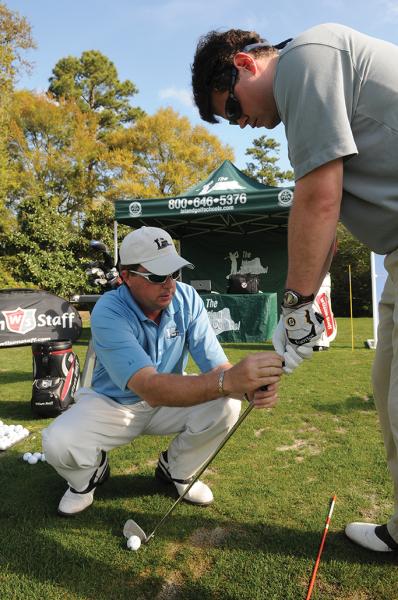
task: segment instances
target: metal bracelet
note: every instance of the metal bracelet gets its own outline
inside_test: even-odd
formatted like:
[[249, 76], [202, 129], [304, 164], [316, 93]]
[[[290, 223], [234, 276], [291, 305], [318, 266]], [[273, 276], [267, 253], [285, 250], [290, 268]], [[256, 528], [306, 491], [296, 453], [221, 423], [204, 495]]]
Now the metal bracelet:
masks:
[[218, 391], [221, 396], [225, 396], [226, 395], [224, 390], [223, 385], [225, 373], [225, 371], [224, 370], [219, 373], [218, 382]]

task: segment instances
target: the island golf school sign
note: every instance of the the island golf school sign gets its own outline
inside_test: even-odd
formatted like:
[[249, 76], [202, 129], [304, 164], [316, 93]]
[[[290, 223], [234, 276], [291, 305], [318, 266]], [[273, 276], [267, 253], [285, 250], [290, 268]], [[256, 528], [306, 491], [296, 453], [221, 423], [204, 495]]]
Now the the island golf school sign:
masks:
[[64, 299], [44, 291], [27, 289], [17, 290], [0, 290], [0, 347], [9, 347], [53, 340], [69, 340], [74, 341], [80, 337], [82, 326], [81, 317], [76, 309]]
[[[251, 204], [254, 210], [258, 201], [253, 204], [253, 200], [250, 195], [250, 188], [242, 185], [239, 181], [231, 179], [227, 177], [219, 177], [216, 181], [211, 180], [196, 191], [196, 195], [190, 195], [165, 199], [164, 200], [167, 205], [167, 212], [182, 214], [218, 213], [238, 209]], [[277, 205], [282, 208], [290, 208], [293, 201], [293, 191], [287, 188], [283, 188], [278, 192], [277, 199]], [[130, 217], [135, 218], [141, 217], [144, 212], [143, 205], [138, 200], [134, 200], [129, 204], [128, 209]], [[151, 213], [148, 203], [145, 207], [146, 217]]]

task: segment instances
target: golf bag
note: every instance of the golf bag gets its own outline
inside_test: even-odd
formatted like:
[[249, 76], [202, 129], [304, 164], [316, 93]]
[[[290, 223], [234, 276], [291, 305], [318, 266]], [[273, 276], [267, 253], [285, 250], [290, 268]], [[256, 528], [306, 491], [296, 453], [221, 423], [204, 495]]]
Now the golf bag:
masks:
[[227, 293], [232, 294], [251, 294], [258, 293], [259, 289], [259, 276], [254, 274], [240, 274], [236, 273], [229, 276]]
[[80, 375], [80, 365], [77, 355], [73, 352], [71, 340], [60, 340], [32, 344], [33, 364], [33, 375], [34, 379], [32, 389], [31, 408], [35, 415], [43, 418], [56, 416], [64, 411], [73, 403], [75, 393], [79, 385]]

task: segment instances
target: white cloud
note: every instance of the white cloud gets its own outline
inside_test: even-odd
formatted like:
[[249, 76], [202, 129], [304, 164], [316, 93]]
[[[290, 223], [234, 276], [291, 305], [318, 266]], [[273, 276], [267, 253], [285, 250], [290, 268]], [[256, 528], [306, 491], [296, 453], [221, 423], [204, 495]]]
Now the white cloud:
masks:
[[174, 87], [171, 87], [160, 90], [159, 95], [160, 99], [175, 99], [179, 102], [185, 106], [189, 107], [193, 107], [194, 105], [191, 92], [185, 89], [178, 89]]

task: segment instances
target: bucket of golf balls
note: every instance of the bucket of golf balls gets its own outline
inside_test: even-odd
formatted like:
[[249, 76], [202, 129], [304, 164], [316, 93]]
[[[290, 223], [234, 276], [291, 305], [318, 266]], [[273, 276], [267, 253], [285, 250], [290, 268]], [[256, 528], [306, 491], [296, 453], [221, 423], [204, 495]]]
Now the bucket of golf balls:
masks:
[[8, 425], [0, 421], [0, 450], [3, 451], [7, 449], [28, 436], [29, 436], [29, 430], [24, 427], [20, 424], [14, 424]]

